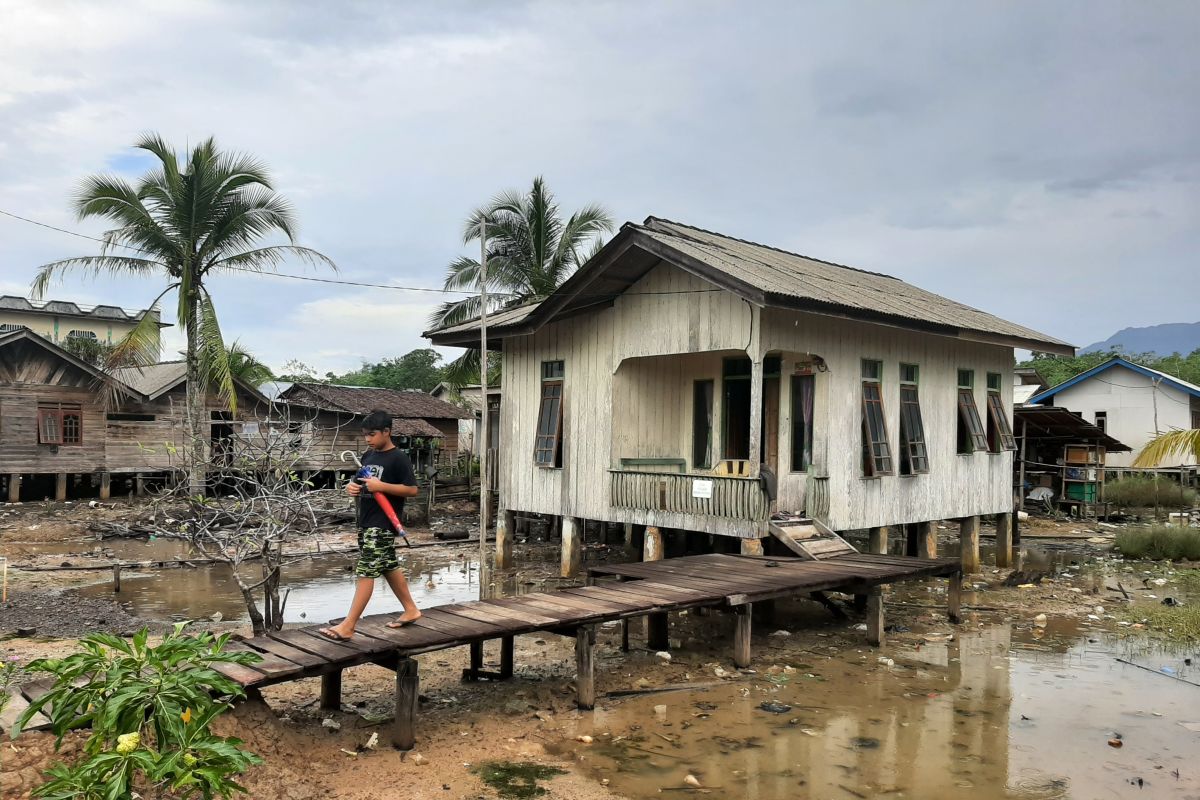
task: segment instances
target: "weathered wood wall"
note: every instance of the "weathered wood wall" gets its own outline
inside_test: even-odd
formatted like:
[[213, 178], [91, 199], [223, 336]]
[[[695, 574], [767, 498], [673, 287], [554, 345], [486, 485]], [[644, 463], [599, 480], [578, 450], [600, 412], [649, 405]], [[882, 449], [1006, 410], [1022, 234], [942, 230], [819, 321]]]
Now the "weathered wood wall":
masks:
[[[505, 509], [647, 524], [745, 536], [757, 535], [758, 525], [682, 515], [612, 509], [608, 473], [623, 457], [682, 457], [691, 462], [692, 380], [703, 377], [714, 378], [714, 449], [719, 447], [722, 357], [742, 354], [751, 341], [752, 311], [744, 301], [676, 268], [659, 264], [608, 308], [548, 325], [533, 335], [505, 339], [501, 424], [501, 502]], [[790, 373], [808, 352], [823, 357], [829, 371], [816, 374], [813, 474], [828, 474], [830, 503], [827, 522], [839, 530], [1011, 511], [1012, 453], [956, 455], [957, 368], [974, 368], [977, 406], [985, 420], [986, 372], [1001, 373], [1006, 407], [1011, 409], [1012, 349], [813, 314], [767, 309], [761, 314], [763, 354], [780, 353], [783, 360], [778, 422], [780, 510], [802, 510], [808, 473], [790, 473]], [[920, 366], [920, 396], [932, 469], [928, 475], [866, 479], [860, 477], [861, 359], [884, 361], [883, 389], [889, 440], [898, 464], [899, 362]], [[535, 467], [533, 451], [540, 397], [542, 361], [564, 360], [563, 469]]]

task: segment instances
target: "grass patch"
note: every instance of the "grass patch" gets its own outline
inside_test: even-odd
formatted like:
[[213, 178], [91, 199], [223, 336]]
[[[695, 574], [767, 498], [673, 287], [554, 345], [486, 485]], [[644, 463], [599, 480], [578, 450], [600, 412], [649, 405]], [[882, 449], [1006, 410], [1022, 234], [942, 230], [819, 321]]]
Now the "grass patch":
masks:
[[1182, 591], [1195, 602], [1200, 602], [1200, 569], [1185, 569], [1176, 573], [1175, 579]]
[[1147, 528], [1122, 530], [1117, 535], [1114, 548], [1126, 558], [1178, 561], [1183, 560], [1200, 560], [1200, 529], [1162, 526], [1156, 526]]
[[481, 764], [474, 770], [486, 784], [496, 791], [501, 798], [515, 798], [519, 800], [547, 795], [547, 791], [539, 785], [539, 781], [546, 780], [557, 775], [565, 774], [564, 770], [554, 767], [528, 762], [512, 762], [490, 761]]
[[1170, 606], [1154, 605], [1156, 606], [1137, 606], [1123, 610], [1121, 616], [1129, 622], [1144, 623], [1148, 632], [1176, 642], [1194, 643], [1200, 641], [1200, 605]]
[[1163, 507], [1176, 509], [1186, 506], [1190, 507], [1200, 504], [1200, 495], [1193, 488], [1181, 486], [1177, 481], [1161, 476], [1132, 476], [1106, 483], [1103, 496], [1106, 501], [1129, 507], [1152, 508], [1157, 504]]

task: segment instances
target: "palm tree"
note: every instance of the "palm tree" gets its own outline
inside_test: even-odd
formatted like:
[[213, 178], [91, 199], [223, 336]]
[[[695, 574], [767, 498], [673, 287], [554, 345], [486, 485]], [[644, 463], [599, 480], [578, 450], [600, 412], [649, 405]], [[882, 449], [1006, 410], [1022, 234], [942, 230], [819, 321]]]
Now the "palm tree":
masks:
[[[553, 292], [603, 245], [602, 235], [613, 230], [613, 222], [607, 211], [599, 205], [588, 204], [563, 221], [554, 196], [539, 175], [528, 193], [508, 191], [496, 196], [487, 206], [475, 210], [466, 220], [463, 230], [464, 245], [479, 241], [481, 226], [486, 225], [488, 268], [489, 310], [545, 298]], [[430, 317], [430, 325], [435, 328], [458, 324], [481, 316], [481, 295], [475, 294], [460, 300], [443, 303]], [[480, 264], [476, 258], [460, 257], [448, 265], [444, 288], [448, 291], [479, 290]], [[479, 380], [479, 349], [470, 349], [446, 368], [446, 382], [459, 386]], [[489, 370], [498, 373], [498, 363], [493, 367], [489, 358]]]
[[[134, 146], [152, 154], [161, 162], [134, 185], [118, 176], [96, 175], [84, 179], [73, 206], [79, 219], [98, 217], [116, 224], [104, 234], [100, 254], [61, 260], [42, 266], [32, 285], [33, 297], [41, 297], [55, 278], [74, 270], [113, 275], [129, 274], [166, 279], [167, 284], [154, 303], [173, 290], [178, 293], [177, 319], [186, 336], [187, 413], [190, 450], [189, 485], [193, 491], [202, 491], [205, 430], [204, 399], [211, 386], [232, 410], [237, 406], [228, 352], [225, 348], [213, 300], [205, 283], [210, 276], [238, 272], [258, 272], [274, 268], [290, 256], [337, 269], [331, 260], [317, 251], [294, 245], [296, 232], [291, 207], [273, 189], [264, 164], [253, 156], [221, 151], [212, 137], [195, 146], [184, 160], [158, 134], [146, 134]], [[142, 366], [158, 360], [156, 318], [148, 313], [115, 348], [110, 363]], [[281, 233], [289, 242], [284, 245], [262, 245], [263, 239]]]
[[252, 354], [239, 341], [235, 341], [228, 346], [227, 353], [231, 377], [256, 387], [262, 384], [275, 379], [271, 369]]
[[1200, 429], [1176, 429], [1158, 435], [1145, 445], [1131, 465], [1137, 468], [1155, 467], [1164, 460], [1176, 455], [1190, 454], [1200, 463]]

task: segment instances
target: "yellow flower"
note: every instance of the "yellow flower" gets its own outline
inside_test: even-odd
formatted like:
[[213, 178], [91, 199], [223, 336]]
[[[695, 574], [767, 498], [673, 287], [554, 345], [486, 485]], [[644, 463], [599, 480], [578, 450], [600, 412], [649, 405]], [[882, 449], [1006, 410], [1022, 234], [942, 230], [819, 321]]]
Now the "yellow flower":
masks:
[[192, 712], [190, 708], [187, 708], [181, 715], [182, 721], [186, 724], [190, 723], [192, 716]]
[[185, 766], [189, 768], [193, 767], [197, 762], [197, 758], [193, 755], [189, 753], [183, 755], [182, 760]]
[[140, 744], [140, 733], [135, 731], [118, 736], [116, 751], [119, 755], [127, 755], [137, 749]]

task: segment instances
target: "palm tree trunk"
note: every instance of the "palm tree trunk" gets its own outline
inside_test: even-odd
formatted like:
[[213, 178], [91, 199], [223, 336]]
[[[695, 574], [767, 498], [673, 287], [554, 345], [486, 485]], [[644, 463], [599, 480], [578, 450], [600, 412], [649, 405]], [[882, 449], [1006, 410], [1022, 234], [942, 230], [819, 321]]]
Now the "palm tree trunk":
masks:
[[187, 324], [186, 363], [186, 390], [187, 442], [185, 456], [188, 467], [188, 478], [189, 494], [202, 495], [205, 490], [206, 471], [205, 466], [205, 435], [208, 431], [204, 412], [207, 386], [201, 373], [198, 349], [198, 310], [199, 300], [198, 293], [194, 292], [188, 302], [189, 308]]

